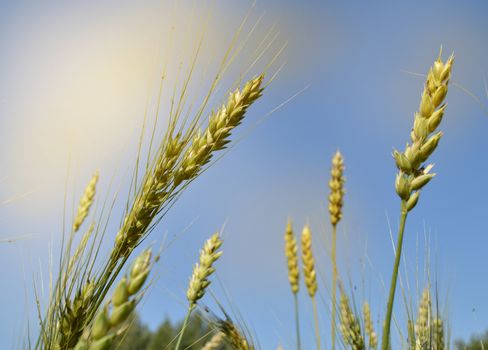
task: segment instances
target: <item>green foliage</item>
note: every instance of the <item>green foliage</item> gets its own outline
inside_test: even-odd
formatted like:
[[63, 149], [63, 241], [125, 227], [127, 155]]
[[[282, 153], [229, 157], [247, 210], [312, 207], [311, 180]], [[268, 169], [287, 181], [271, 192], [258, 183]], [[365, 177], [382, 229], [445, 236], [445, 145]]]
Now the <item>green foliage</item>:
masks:
[[145, 324], [140, 321], [139, 317], [136, 316], [132, 322], [123, 338], [121, 343], [114, 346], [114, 349], [121, 350], [144, 350], [148, 349], [149, 344], [152, 339], [152, 333]]
[[[136, 316], [126, 333], [121, 343], [114, 346], [112, 350], [151, 350], [174, 349], [175, 341], [182, 326], [181, 322], [176, 323], [172, 323], [169, 319], [165, 319], [155, 331], [151, 331], [147, 326], [140, 321], [139, 317]], [[194, 350], [201, 349], [204, 345], [206, 341], [210, 339], [213, 333], [207, 324], [200, 315], [196, 314], [191, 317], [186, 330], [181, 346], [182, 349]], [[220, 350], [230, 350], [231, 348], [227, 346], [222, 346]]]
[[472, 336], [468, 342], [466, 342], [463, 340], [459, 340], [455, 342], [455, 349], [458, 350], [483, 350], [488, 349], [488, 329], [484, 334], [480, 335], [476, 335]]

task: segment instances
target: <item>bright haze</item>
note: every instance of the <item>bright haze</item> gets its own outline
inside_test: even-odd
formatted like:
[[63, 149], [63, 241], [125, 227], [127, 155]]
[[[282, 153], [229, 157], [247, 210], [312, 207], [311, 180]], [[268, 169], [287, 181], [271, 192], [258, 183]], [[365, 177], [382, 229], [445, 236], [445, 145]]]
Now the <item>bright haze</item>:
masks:
[[[264, 350], [293, 344], [293, 308], [283, 249], [283, 236], [287, 217], [292, 218], [297, 234], [306, 222], [311, 223], [318, 260], [321, 327], [329, 329], [328, 291], [331, 275], [329, 260], [330, 233], [327, 209], [329, 160], [338, 148], [345, 155], [346, 187], [344, 218], [339, 227], [338, 266], [348, 285], [354, 286], [359, 300], [370, 300], [376, 322], [385, 314], [386, 293], [383, 283], [388, 283], [393, 259], [390, 226], [395, 239], [400, 201], [394, 191], [395, 166], [390, 152], [405, 145], [418, 107], [425, 73], [442, 48], [444, 59], [454, 51], [456, 58], [442, 128], [444, 136], [433, 158], [438, 176], [426, 187], [407, 224], [404, 251], [403, 282], [415, 302], [425, 284], [425, 260], [429, 260], [430, 280], [437, 288], [441, 309], [448, 313], [454, 339], [465, 338], [488, 327], [488, 309], [486, 273], [486, 231], [488, 160], [488, 103], [484, 83], [488, 66], [488, 25], [486, 19], [488, 4], [482, 1], [459, 2], [348, 4], [337, 1], [259, 1], [255, 4], [234, 0], [194, 4], [190, 1], [23, 1], [0, 2], [0, 273], [0, 336], [2, 349], [23, 343], [29, 326], [35, 339], [37, 321], [33, 285], [40, 291], [41, 301], [47, 302], [50, 264], [56, 266], [64, 218], [71, 219], [72, 211], [92, 173], [99, 169], [101, 177], [97, 207], [118, 192], [106, 247], [110, 246], [124, 205], [146, 110], [149, 122], [154, 120], [161, 76], [165, 78], [155, 138], [162, 137], [175, 86], [180, 87], [198, 47], [202, 43], [186, 106], [197, 105], [240, 24], [248, 16], [239, 41], [245, 44], [210, 103], [217, 108], [235, 83], [257, 74], [270, 63], [268, 79], [279, 71], [234, 137], [237, 145], [190, 186], [145, 243], [166, 246], [158, 266], [157, 277], [139, 310], [142, 320], [154, 329], [166, 317], [179, 321], [185, 314], [185, 288], [203, 241], [222, 227], [225, 241], [212, 290], [225, 305], [238, 311]], [[311, 306], [302, 285], [301, 296], [304, 339], [309, 348], [313, 345]], [[404, 325], [404, 303], [398, 296], [395, 313]], [[211, 295], [204, 302], [219, 315]], [[147, 150], [150, 133], [145, 134], [143, 150]], [[266, 37], [270, 45], [259, 45]]]

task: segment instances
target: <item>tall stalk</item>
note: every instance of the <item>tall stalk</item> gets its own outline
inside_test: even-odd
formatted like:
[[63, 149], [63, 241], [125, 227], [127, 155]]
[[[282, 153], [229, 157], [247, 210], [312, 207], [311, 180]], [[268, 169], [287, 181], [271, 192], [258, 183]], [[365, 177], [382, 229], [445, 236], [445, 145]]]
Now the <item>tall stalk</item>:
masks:
[[330, 219], [332, 227], [332, 249], [331, 260], [333, 272], [332, 295], [332, 307], [331, 330], [332, 350], [335, 350], [336, 326], [337, 286], [338, 275], [336, 251], [337, 241], [337, 225], [342, 217], [342, 210], [344, 198], [344, 184], [345, 180], [343, 175], [344, 169], [344, 161], [341, 153], [337, 151], [332, 160], [331, 177], [329, 183], [329, 187], [331, 191], [329, 195], [329, 207]]
[[297, 345], [297, 349], [300, 350], [301, 350], [300, 328], [299, 323], [299, 314], [298, 297], [296, 293], [294, 295], [295, 317], [296, 331]]
[[337, 281], [338, 277], [337, 264], [336, 254], [337, 236], [337, 232], [336, 225], [333, 225], [332, 234], [332, 252], [331, 256], [333, 272], [332, 300], [332, 311], [331, 330], [332, 350], [336, 349], [335, 348], [336, 328], [336, 313], [337, 291]]
[[317, 307], [315, 295], [318, 287], [316, 278], [315, 261], [312, 250], [312, 234], [309, 226], [305, 225], [302, 231], [301, 239], [302, 257], [304, 278], [307, 291], [312, 302], [314, 316], [315, 330], [317, 341], [317, 349], [320, 350], [320, 334], [319, 329]]
[[433, 166], [427, 162], [431, 154], [435, 151], [442, 136], [442, 132], [436, 130], [442, 120], [446, 106], [443, 102], [447, 94], [454, 56], [450, 56], [444, 64], [441, 59], [442, 49], [438, 58], [428, 72], [418, 112], [415, 114], [413, 128], [411, 134], [411, 143], [407, 143], [404, 153], [394, 150], [393, 154], [398, 170], [395, 182], [395, 189], [401, 200], [401, 209], [400, 224], [397, 242], [395, 261], [390, 286], [386, 317], [383, 329], [381, 350], [388, 350], [390, 345], [390, 331], [398, 273], [402, 250], [405, 225], [408, 213], [416, 206], [420, 195], [420, 190], [436, 175], [430, 172]]
[[178, 339], [175, 348], [175, 350], [179, 350], [183, 337], [185, 331], [188, 324], [189, 319], [194, 307], [190, 306], [189, 307], [186, 315], [181, 329], [179, 333]]
[[315, 296], [313, 298], [312, 296], [313, 313], [314, 317], [315, 333], [317, 345], [317, 350], [320, 350], [321, 348], [320, 330], [319, 327], [318, 315], [317, 304]]
[[298, 250], [296, 238], [293, 232], [292, 227], [291, 220], [288, 220], [285, 232], [285, 253], [287, 260], [288, 273], [288, 277], [291, 289], [294, 296], [294, 302], [296, 329], [296, 333], [297, 349], [300, 350], [301, 348], [299, 320], [298, 298], [297, 294], [299, 290], [299, 272], [297, 250]]
[[406, 205], [406, 201], [402, 201], [401, 206], [400, 224], [398, 234], [395, 256], [395, 261], [391, 281], [387, 306], [386, 320], [385, 321], [382, 338], [382, 350], [389, 350], [389, 342], [391, 325], [391, 321], [394, 302], [396, 287], [401, 256], [403, 243], [404, 232], [408, 211]]

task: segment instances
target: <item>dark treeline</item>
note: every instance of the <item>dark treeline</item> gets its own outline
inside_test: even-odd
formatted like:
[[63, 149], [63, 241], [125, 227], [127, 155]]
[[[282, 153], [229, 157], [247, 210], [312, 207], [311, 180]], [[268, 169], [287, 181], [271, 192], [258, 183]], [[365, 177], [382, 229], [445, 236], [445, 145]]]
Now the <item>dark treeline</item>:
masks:
[[[114, 345], [114, 349], [121, 350], [161, 350], [166, 349], [170, 350], [174, 348], [176, 339], [183, 323], [179, 322], [173, 323], [168, 319], [164, 320], [156, 330], [152, 331], [136, 316], [130, 325], [122, 342]], [[215, 333], [197, 313], [191, 319], [185, 332], [183, 341], [181, 345], [181, 349], [196, 350], [201, 349], [204, 345]], [[224, 350], [230, 350], [231, 348], [224, 345], [219, 349]]]
[[477, 335], [473, 335], [468, 342], [462, 340], [457, 340], [455, 343], [455, 349], [458, 350], [488, 350], [488, 330], [483, 333], [484, 334]]

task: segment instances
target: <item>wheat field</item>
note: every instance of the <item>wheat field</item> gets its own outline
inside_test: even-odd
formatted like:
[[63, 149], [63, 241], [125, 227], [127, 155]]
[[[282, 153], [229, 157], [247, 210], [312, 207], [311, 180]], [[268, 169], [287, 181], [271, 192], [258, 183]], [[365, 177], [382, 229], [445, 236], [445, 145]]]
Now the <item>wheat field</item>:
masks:
[[[0, 4], [0, 120], [0, 251], [2, 283], [0, 329], [0, 348], [60, 350], [235, 349], [469, 350], [488, 347], [480, 337], [463, 343], [488, 328], [484, 254], [486, 244], [484, 182], [488, 171], [483, 151], [488, 145], [488, 98], [484, 72], [488, 56], [483, 2], [434, 4], [345, 4], [302, 2], [149, 1]], [[164, 340], [142, 340], [142, 323], [147, 334], [157, 334], [164, 325], [173, 327]]]

